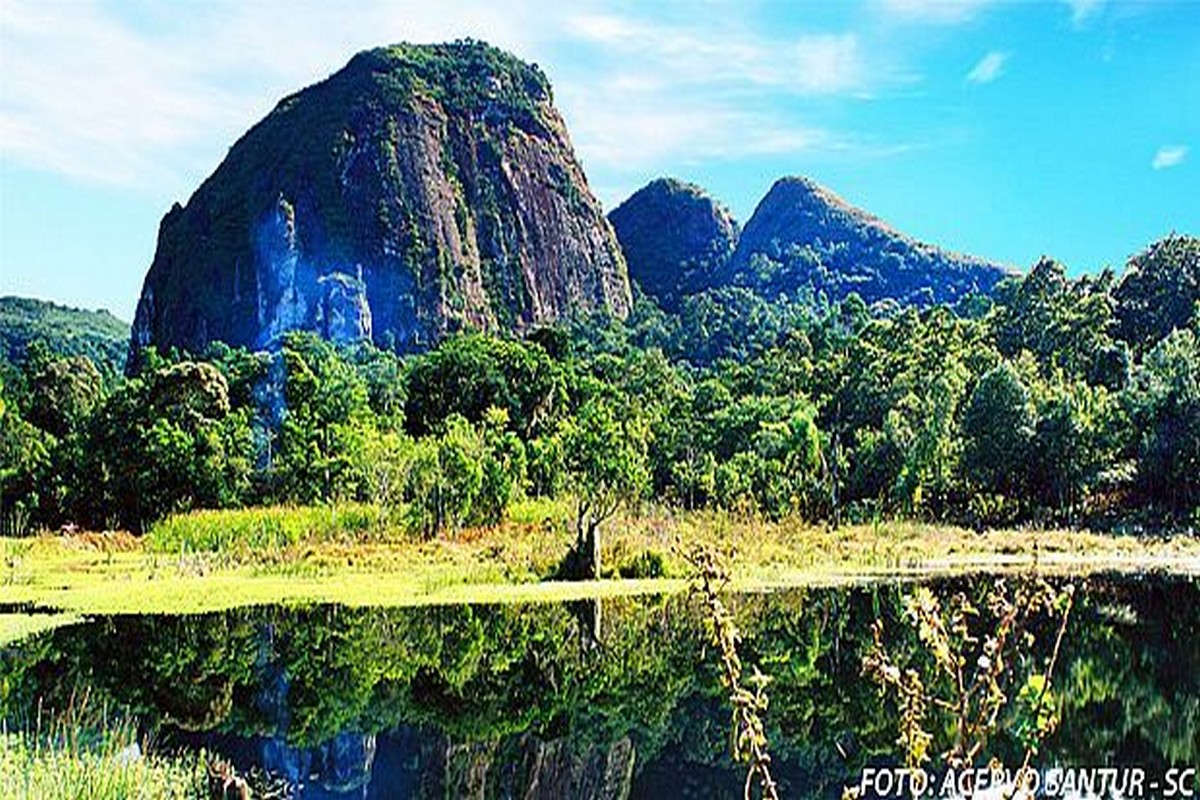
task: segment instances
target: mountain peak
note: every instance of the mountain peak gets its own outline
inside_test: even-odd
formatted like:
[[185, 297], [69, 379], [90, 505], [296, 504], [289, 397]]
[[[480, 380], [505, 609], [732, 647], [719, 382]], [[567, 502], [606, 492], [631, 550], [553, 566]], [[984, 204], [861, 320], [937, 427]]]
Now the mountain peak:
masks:
[[288, 96], [241, 138], [184, 207], [174, 208], [163, 218], [156, 255], [146, 278], [134, 325], [134, 348], [152, 344], [199, 350], [212, 340], [253, 347], [272, 347], [287, 330], [312, 330], [332, 339], [367, 339], [402, 350], [420, 348], [457, 329], [518, 330], [580, 310], [604, 309], [623, 317], [630, 305], [628, 277], [618, 243], [586, 181], [542, 70], [487, 44], [470, 40], [438, 45], [399, 44], [361, 52], [328, 79]]
[[630, 275], [646, 293], [671, 309], [682, 294], [706, 284], [734, 251], [738, 235], [738, 226], [732, 215], [700, 186], [671, 177], [662, 177], [654, 180], [637, 191], [608, 216], [628, 262]]
[[1012, 270], [986, 260], [950, 252], [900, 233], [888, 223], [852, 205], [822, 185], [804, 176], [788, 176], [775, 182], [743, 229], [736, 251], [725, 274], [726, 281], [751, 287], [766, 293], [794, 293], [808, 288], [836, 300], [854, 291], [868, 302], [886, 299], [923, 306], [938, 303], [953, 303], [974, 292], [988, 292]]

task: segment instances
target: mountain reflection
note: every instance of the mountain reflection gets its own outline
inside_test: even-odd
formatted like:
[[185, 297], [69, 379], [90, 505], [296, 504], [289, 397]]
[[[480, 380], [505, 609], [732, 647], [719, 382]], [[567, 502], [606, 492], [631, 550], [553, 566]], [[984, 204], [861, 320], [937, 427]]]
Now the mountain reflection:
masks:
[[[38, 706], [62, 709], [81, 691], [131, 711], [156, 731], [159, 747], [207, 747], [305, 797], [520, 797], [524, 798], [741, 797], [743, 772], [728, 759], [729, 715], [696, 605], [686, 595], [551, 605], [463, 606], [404, 609], [256, 607], [209, 615], [110, 617], [42, 634], [0, 658], [0, 697], [10, 726], [30, 717]], [[1200, 756], [1200, 591], [1193, 579], [1092, 579], [1076, 607], [1057, 676], [1063, 719], [1038, 758], [1045, 764], [1135, 763], [1151, 768], [1194, 763]], [[785, 797], [837, 797], [863, 766], [895, 763], [895, 709], [860, 672], [872, 621], [880, 615], [897, 635], [904, 584], [879, 585], [737, 596], [730, 599], [743, 633], [742, 656], [772, 677], [766, 718], [775, 772]], [[935, 591], [980, 591], [988, 578], [935, 583]], [[1000, 734], [988, 748], [1002, 759], [1014, 759], [1019, 745]]]

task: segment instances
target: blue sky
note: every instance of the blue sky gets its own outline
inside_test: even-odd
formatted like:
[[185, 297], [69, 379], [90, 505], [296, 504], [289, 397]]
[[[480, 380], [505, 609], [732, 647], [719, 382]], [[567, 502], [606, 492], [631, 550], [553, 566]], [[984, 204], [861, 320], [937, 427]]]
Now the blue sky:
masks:
[[703, 184], [744, 222], [776, 177], [805, 174], [918, 238], [1026, 268], [1042, 253], [1055, 255], [1075, 273], [1122, 265], [1127, 257], [1172, 230], [1200, 235], [1200, 2], [1088, 0], [845, 0], [841, 2], [600, 2], [588, 0], [292, 2], [152, 0], [0, 0], [0, 294], [25, 294], [87, 307], [105, 306], [129, 320], [153, 252], [159, 219], [174, 201], [185, 201], [242, 132], [269, 111], [279, 97], [336, 71], [359, 49], [399, 41], [441, 41], [468, 36], [488, 40], [544, 67], [593, 188], [608, 209], [653, 177], [671, 175]]

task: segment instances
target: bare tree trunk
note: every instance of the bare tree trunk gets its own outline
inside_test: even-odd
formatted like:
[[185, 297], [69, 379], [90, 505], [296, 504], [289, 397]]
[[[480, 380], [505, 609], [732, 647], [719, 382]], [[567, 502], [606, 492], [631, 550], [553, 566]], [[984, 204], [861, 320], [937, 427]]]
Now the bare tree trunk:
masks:
[[589, 578], [593, 580], [599, 580], [601, 576], [601, 565], [599, 523], [589, 521], [587, 537], [584, 548], [585, 568]]

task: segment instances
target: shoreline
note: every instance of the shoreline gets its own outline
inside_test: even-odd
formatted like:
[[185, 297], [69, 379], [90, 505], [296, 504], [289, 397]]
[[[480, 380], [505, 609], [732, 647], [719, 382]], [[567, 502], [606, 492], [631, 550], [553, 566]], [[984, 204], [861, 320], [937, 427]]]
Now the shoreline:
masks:
[[787, 522], [735, 521], [688, 514], [672, 521], [653, 516], [624, 519], [604, 539], [605, 557], [612, 570], [651, 561], [657, 574], [608, 577], [599, 581], [553, 580], [553, 567], [570, 546], [569, 534], [552, 526], [507, 522], [493, 530], [464, 531], [452, 540], [367, 542], [302, 542], [288, 550], [272, 553], [184, 552], [174, 555], [151, 551], [148, 541], [120, 533], [59, 535], [0, 540], [4, 571], [0, 584], [0, 645], [9, 645], [39, 631], [99, 614], [199, 614], [263, 604], [403, 607], [457, 604], [567, 602], [618, 596], [668, 594], [687, 590], [688, 568], [678, 552], [695, 544], [733, 550], [730, 591], [751, 592], [842, 586], [885, 581], [912, 581], [994, 573], [1060, 576], [1148, 572], [1200, 577], [1200, 538], [1188, 535], [1149, 539], [1074, 531], [1006, 530], [979, 534], [959, 528], [905, 522], [852, 526], [833, 531]]

